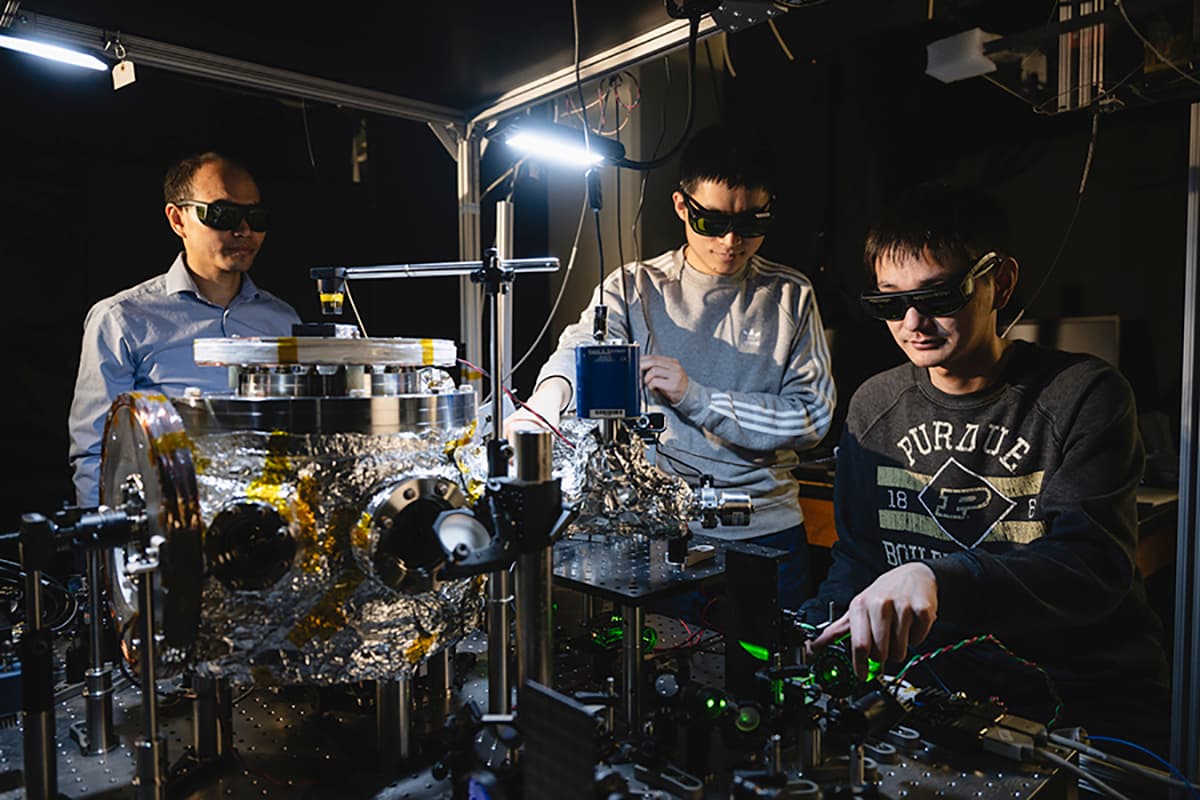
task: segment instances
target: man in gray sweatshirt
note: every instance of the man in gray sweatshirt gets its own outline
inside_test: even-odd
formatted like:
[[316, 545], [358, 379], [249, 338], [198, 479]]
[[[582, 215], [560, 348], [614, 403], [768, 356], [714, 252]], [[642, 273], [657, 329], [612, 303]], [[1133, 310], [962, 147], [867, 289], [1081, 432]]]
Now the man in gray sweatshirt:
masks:
[[[831, 427], [836, 397], [825, 333], [810, 281], [799, 271], [757, 256], [771, 219], [776, 169], [768, 143], [743, 126], [718, 125], [701, 130], [690, 140], [681, 157], [679, 183], [671, 198], [687, 243], [648, 260], [627, 264], [604, 279], [578, 321], [564, 329], [556, 350], [543, 367], [528, 405], [552, 425], [574, 407], [575, 347], [593, 343], [594, 306], [607, 306], [609, 336], [639, 343], [646, 412], [663, 412], [667, 425], [656, 450], [658, 467], [695, 485], [701, 475], [712, 475], [715, 488], [749, 492], [754, 508], [750, 527], [720, 527], [704, 533], [726, 539], [747, 540], [787, 551], [791, 555], [780, 576], [783, 600], [795, 605], [810, 594], [807, 545], [794, 470], [800, 451], [819, 444]], [[507, 420], [506, 432], [544, 424], [535, 414], [520, 409]]]

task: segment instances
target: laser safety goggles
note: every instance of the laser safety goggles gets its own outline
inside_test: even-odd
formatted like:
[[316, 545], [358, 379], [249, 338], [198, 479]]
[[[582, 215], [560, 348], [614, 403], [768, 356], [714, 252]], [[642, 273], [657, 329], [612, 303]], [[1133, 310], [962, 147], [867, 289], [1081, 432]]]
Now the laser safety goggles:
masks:
[[919, 289], [899, 292], [864, 292], [860, 299], [863, 308], [868, 315], [880, 320], [895, 321], [903, 319], [911, 306], [924, 316], [943, 317], [953, 315], [963, 308], [973, 295], [976, 281], [1000, 264], [1003, 259], [993, 251], [989, 251], [971, 266], [961, 278], [946, 281]]
[[770, 202], [762, 208], [735, 214], [730, 214], [713, 211], [705, 208], [681, 188], [680, 192], [683, 196], [690, 227], [697, 234], [708, 237], [722, 237], [731, 231], [742, 238], [756, 238], [764, 236], [773, 218]]
[[213, 229], [221, 231], [232, 231], [240, 227], [242, 221], [246, 220], [251, 230], [257, 232], [266, 232], [269, 222], [268, 210], [260, 204], [244, 205], [225, 200], [206, 202], [191, 200], [181, 200], [174, 204], [181, 207], [190, 206], [195, 208], [197, 217], [202, 224]]

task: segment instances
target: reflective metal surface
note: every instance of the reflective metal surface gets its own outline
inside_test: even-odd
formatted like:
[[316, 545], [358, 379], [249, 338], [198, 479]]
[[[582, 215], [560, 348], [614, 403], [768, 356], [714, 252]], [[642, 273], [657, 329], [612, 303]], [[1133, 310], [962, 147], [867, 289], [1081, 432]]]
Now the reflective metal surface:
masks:
[[[411, 673], [424, 659], [479, 626], [482, 609], [481, 582], [473, 578], [443, 583], [437, 578], [440, 550], [431, 522], [441, 510], [463, 505], [458, 473], [448, 454], [471, 433], [471, 425], [373, 433], [314, 433], [303, 430], [222, 430], [229, 418], [194, 425], [201, 433], [193, 433], [200, 501], [206, 521], [254, 506], [270, 508], [281, 523], [268, 524], [260, 547], [235, 547], [219, 556], [223, 570], [240, 576], [279, 577], [263, 585], [241, 585], [211, 568], [204, 587], [198, 670], [207, 675], [260, 683], [342, 683]], [[266, 400], [263, 405], [292, 404], [292, 400]], [[202, 406], [180, 405], [198, 414]], [[278, 532], [286, 526], [288, 542]]]
[[[261, 684], [331, 684], [410, 675], [428, 659], [480, 626], [483, 608], [483, 578], [443, 580], [440, 574], [444, 556], [433, 523], [440, 513], [466, 506], [465, 482], [453, 454], [473, 437], [476, 423], [474, 390], [456, 387], [445, 371], [422, 365], [453, 359], [435, 340], [301, 339], [283, 340], [196, 340], [196, 355], [251, 377], [239, 386], [258, 395], [123, 396], [112, 412], [110, 444], [102, 458], [102, 496], [111, 503], [136, 480], [145, 485], [146, 504], [159, 529], [190, 532], [198, 560], [190, 574], [196, 587], [198, 641], [187, 654], [189, 668], [200, 676]], [[119, 568], [111, 575], [122, 628], [130, 627], [139, 603]], [[307, 397], [304, 391], [364, 376], [375, 394]], [[170, 595], [156, 605], [166, 617], [175, 613]], [[319, 363], [275, 365], [293, 358], [311, 357]], [[413, 393], [385, 394], [400, 387]]]
[[564, 500], [579, 503], [580, 513], [567, 532], [571, 536], [639, 536], [659, 538], [680, 534], [695, 515], [694, 492], [682, 478], [667, 475], [647, 460], [646, 447], [641, 438], [620, 436], [606, 442], [595, 423], [571, 418], [563, 420], [562, 430], [574, 443], [574, 450], [559, 442], [555, 442], [555, 473], [562, 475]]
[[283, 365], [384, 365], [414, 367], [438, 365], [451, 366], [456, 363], [457, 349], [453, 341], [438, 339], [394, 338], [266, 337], [200, 338], [195, 340], [193, 350], [195, 361], [198, 365], [278, 366]]
[[295, 434], [332, 434], [351, 433], [372, 434], [417, 433], [425, 430], [467, 428], [475, 423], [475, 390], [467, 387], [447, 393], [356, 398], [350, 397], [274, 397], [262, 398], [210, 395], [175, 399], [177, 410], [191, 435], [248, 430], [266, 431], [279, 430]]
[[[130, 393], [119, 396], [108, 414], [102, 448], [100, 487], [100, 503], [115, 508], [137, 496], [145, 504], [149, 536], [162, 536], [171, 560], [152, 578], [154, 590], [163, 599], [156, 603], [158, 625], [170, 646], [160, 652], [165, 671], [170, 663], [178, 665], [186, 655], [179, 649], [194, 638], [198, 618], [199, 584], [203, 569], [201, 550], [203, 525], [190, 444], [179, 416], [164, 396], [150, 393]], [[137, 663], [134, 624], [138, 603], [135, 582], [125, 574], [126, 563], [137, 550], [136, 544], [108, 552], [104, 566], [109, 587], [109, 603], [125, 653], [132, 663]]]

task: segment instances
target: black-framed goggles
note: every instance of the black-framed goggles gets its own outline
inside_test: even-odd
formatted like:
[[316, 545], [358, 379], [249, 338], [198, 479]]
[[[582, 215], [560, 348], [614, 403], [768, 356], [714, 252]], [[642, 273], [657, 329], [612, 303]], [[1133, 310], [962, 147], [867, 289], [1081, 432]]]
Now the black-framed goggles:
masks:
[[219, 231], [231, 231], [239, 228], [243, 219], [247, 222], [251, 230], [258, 232], [266, 232], [269, 224], [268, 210], [261, 204], [243, 205], [224, 200], [209, 202], [190, 200], [181, 200], [174, 204], [178, 206], [190, 206], [195, 208], [197, 217], [202, 224]]
[[770, 201], [762, 208], [734, 214], [712, 211], [702, 206], [685, 191], [681, 187], [680, 192], [683, 197], [688, 216], [689, 225], [694, 232], [702, 236], [711, 237], [722, 237], [731, 231], [742, 238], [756, 238], [764, 236], [773, 218]]
[[919, 289], [899, 292], [864, 292], [860, 299], [865, 312], [876, 319], [894, 321], [903, 319], [911, 306], [924, 316], [950, 316], [963, 308], [973, 295], [976, 281], [1004, 261], [996, 252], [990, 251], [979, 259], [959, 278], [946, 281]]

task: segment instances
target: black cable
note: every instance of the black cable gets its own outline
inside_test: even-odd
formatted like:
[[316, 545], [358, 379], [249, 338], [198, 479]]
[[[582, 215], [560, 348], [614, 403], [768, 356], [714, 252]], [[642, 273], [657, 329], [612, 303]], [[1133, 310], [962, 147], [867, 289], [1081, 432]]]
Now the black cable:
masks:
[[[717, 458], [712, 456], [701, 454], [686, 450], [675, 445], [665, 445], [679, 453], [697, 458], [702, 458], [717, 463], [739, 467], [774, 467], [779, 466], [779, 462], [773, 462], [770, 464], [763, 464], [748, 460], [735, 461]], [[793, 469], [806, 462], [799, 462], [788, 469]], [[658, 446], [662, 447], [661, 442]]]
[[601, 219], [599, 209], [593, 209], [593, 213], [596, 230], [600, 279], [598, 285], [601, 289], [604, 281], [604, 268], [603, 264], [604, 260], [602, 238]]
[[694, 466], [671, 455], [662, 449], [664, 445], [656, 442], [657, 453], [678, 466], [681, 466], [693, 473], [696, 478], [703, 477], [704, 473]]
[[549, 330], [564, 294], [567, 283], [572, 273], [582, 229], [588, 207], [586, 196], [580, 213], [575, 236], [566, 268], [555, 300], [538, 335], [524, 353], [508, 371], [505, 377], [505, 381], [510, 380], [515, 373], [526, 361]]
[[[597, 315], [597, 331], [601, 323], [599, 316], [603, 302], [604, 265], [600, 209], [601, 204], [599, 174], [595, 167], [585, 173], [586, 193], [595, 221], [599, 265], [599, 281], [597, 287], [598, 298]], [[572, 6], [574, 41], [574, 61], [575, 87], [580, 103], [580, 112], [584, 137], [585, 149], [590, 150], [590, 124], [587, 114], [587, 105], [583, 93], [580, 66], [580, 33], [577, 0], [572, 0]]]
[[710, 83], [712, 88], [714, 105], [717, 110], [718, 118], [723, 117], [722, 109], [722, 105], [718, 90], [717, 71], [709, 41], [705, 40], [705, 48], [711, 79]]
[[587, 104], [583, 94], [580, 65], [580, 28], [578, 18], [578, 5], [577, 0], [572, 0], [574, 48], [573, 59], [574, 65], [575, 85], [580, 104], [580, 113], [584, 136], [585, 149], [590, 150], [590, 125], [587, 115]]
[[[632, 328], [629, 312], [628, 290], [626, 278], [625, 259], [623, 252], [623, 240], [621, 194], [621, 170], [617, 168], [615, 177], [616, 183], [616, 228], [618, 232], [618, 263], [624, 319], [627, 331], [627, 339], [631, 344], [633, 339]], [[620, 140], [620, 113], [621, 105], [618, 98], [614, 111], [616, 124], [618, 143]]]
[[1093, 159], [1098, 130], [1099, 110], [1093, 111], [1090, 140], [1073, 211], [1055, 256], [1033, 293], [1025, 303], [1015, 317], [1004, 329], [1001, 335], [1003, 339], [1021, 319], [1045, 286], [1049, 278], [1057, 266], [1068, 242], [1071, 233], [1078, 217], [1088, 180]]
[[[640, 268], [643, 258], [638, 230], [644, 207], [645, 187], [649, 176], [644, 173], [640, 181], [638, 204], [632, 227], [635, 249], [635, 270]], [[654, 343], [653, 333], [645, 303], [640, 303], [643, 319], [646, 329], [646, 341], [642, 343], [644, 354], [650, 354]], [[665, 137], [667, 124], [667, 108], [665, 102], [662, 107], [659, 134], [651, 153], [652, 158], [656, 157]], [[665, 93], [669, 92], [671, 81], [670, 59], [665, 56], [663, 60], [665, 79]], [[640, 387], [640, 394], [643, 407], [649, 406], [649, 391], [643, 382]], [[632, 340], [632, 323], [629, 317], [628, 306], [626, 302], [626, 323]], [[635, 292], [638, 287], [635, 281]]]
[[692, 14], [689, 18], [688, 55], [689, 72], [688, 79], [689, 83], [687, 109], [683, 130], [678, 139], [667, 152], [660, 156], [647, 161], [639, 161], [623, 158], [615, 162], [616, 166], [645, 171], [656, 168], [667, 162], [680, 150], [690, 133], [693, 122], [696, 90], [696, 48], [702, 14]]
[[[78, 613], [78, 603], [73, 592], [58, 580], [50, 575], [43, 574], [41, 580], [42, 587], [51, 590], [45, 599], [55, 603], [54, 613], [43, 615], [45, 623], [54, 633], [60, 633], [73, 623]], [[0, 574], [0, 580], [7, 580], [23, 593], [27, 576], [17, 563], [6, 560], [0, 560]]]

